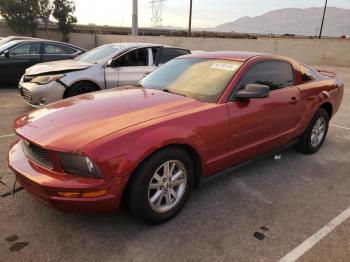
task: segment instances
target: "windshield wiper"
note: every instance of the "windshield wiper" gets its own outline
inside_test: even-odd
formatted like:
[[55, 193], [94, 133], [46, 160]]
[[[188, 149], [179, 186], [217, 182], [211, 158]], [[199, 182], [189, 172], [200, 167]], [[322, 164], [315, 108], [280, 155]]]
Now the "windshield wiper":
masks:
[[171, 91], [168, 89], [164, 88], [164, 89], [161, 90], [168, 93], [170, 93], [180, 95], [186, 97], [188, 96], [185, 94], [172, 91]]

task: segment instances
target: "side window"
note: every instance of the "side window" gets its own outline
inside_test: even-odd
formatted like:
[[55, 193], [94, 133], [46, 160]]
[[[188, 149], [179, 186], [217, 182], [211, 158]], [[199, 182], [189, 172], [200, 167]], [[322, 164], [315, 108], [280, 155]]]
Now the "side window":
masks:
[[269, 61], [267, 62], [261, 62], [253, 66], [245, 75], [243, 81], [243, 85], [245, 86], [248, 84], [261, 84], [269, 86], [271, 91], [294, 85], [293, 84], [293, 72], [291, 64], [287, 62], [279, 61]]
[[148, 50], [146, 49], [138, 49], [129, 52], [123, 55], [119, 58], [118, 59], [118, 66], [122, 67], [135, 66], [148, 66]]
[[40, 55], [40, 51], [41, 43], [37, 42], [32, 42], [34, 43], [28, 43], [22, 44], [10, 50], [10, 54], [11, 56], [30, 55]]
[[303, 82], [308, 82], [312, 81], [316, 79], [316, 75], [314, 71], [311, 69], [302, 65], [301, 66], [301, 70], [302, 78]]
[[60, 55], [60, 54], [64, 55], [69, 54], [73, 54], [77, 52], [78, 51], [74, 49], [66, 46], [57, 44], [49, 43], [45, 43], [44, 46], [44, 54], [56, 55]]
[[163, 64], [176, 57], [189, 54], [189, 51], [183, 49], [169, 48], [163, 48], [159, 62], [159, 64]]

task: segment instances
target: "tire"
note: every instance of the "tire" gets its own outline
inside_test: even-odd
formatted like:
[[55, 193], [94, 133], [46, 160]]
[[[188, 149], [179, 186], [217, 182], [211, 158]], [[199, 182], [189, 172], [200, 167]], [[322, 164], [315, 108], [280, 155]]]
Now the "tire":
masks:
[[68, 89], [66, 92], [65, 97], [66, 98], [74, 96], [91, 92], [97, 91], [100, 89], [95, 84], [88, 82], [79, 82], [74, 84], [70, 87]]
[[[296, 149], [300, 152], [307, 154], [311, 154], [316, 152], [320, 149], [323, 144], [327, 134], [329, 125], [329, 120], [330, 116], [326, 110], [322, 108], [319, 108], [314, 115], [309, 124], [307, 128], [301, 137], [301, 141], [297, 145]], [[322, 123], [323, 129], [317, 125]]]
[[[188, 198], [194, 183], [194, 168], [191, 158], [187, 152], [177, 147], [169, 147], [157, 152], [142, 163], [133, 175], [128, 188], [127, 202], [131, 211], [136, 217], [149, 224], [156, 225], [164, 222], [172, 218], [182, 209]], [[170, 178], [166, 176], [164, 167], [168, 162], [170, 171], [174, 167]]]

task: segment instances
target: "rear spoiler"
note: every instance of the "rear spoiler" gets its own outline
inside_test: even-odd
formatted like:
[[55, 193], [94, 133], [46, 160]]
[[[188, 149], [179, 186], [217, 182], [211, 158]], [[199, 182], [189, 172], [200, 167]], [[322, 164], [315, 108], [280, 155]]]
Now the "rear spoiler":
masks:
[[322, 75], [328, 77], [336, 77], [337, 75], [332, 69], [328, 68], [324, 68], [314, 67], [314, 69], [320, 73]]

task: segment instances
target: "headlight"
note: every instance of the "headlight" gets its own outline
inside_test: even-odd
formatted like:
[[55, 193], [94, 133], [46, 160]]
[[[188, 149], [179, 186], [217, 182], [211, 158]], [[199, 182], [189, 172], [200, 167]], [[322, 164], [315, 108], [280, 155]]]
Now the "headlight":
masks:
[[56, 75], [48, 75], [38, 76], [34, 77], [31, 81], [32, 83], [36, 83], [40, 85], [47, 84], [51, 82], [59, 79], [65, 76], [64, 74], [58, 74]]
[[64, 170], [69, 173], [71, 174], [90, 177], [97, 178], [102, 178], [101, 174], [98, 168], [97, 167], [88, 157], [69, 153], [59, 153], [59, 157], [61, 161]]

